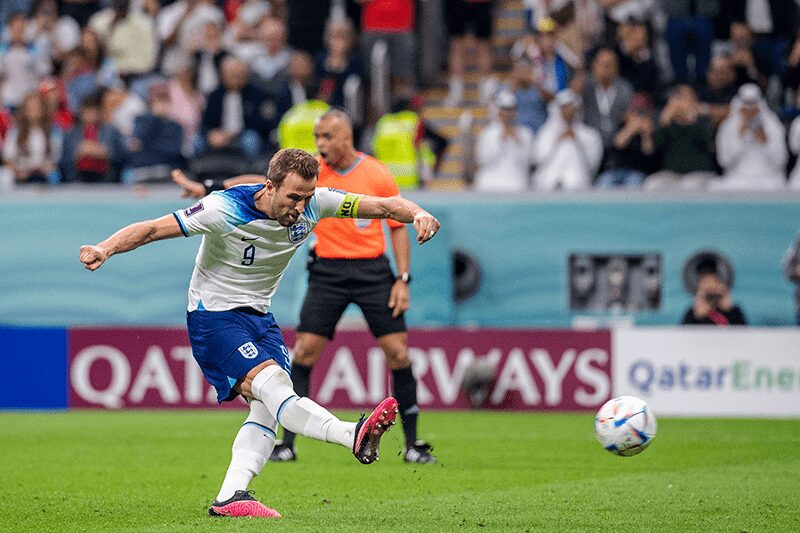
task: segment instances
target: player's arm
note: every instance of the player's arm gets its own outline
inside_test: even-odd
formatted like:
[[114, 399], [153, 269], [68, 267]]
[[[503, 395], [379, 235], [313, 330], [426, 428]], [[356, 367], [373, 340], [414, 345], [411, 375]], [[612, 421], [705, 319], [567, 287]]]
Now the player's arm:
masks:
[[181, 194], [182, 197], [201, 198], [213, 191], [227, 189], [234, 186], [244, 184], [254, 184], [263, 183], [267, 180], [265, 176], [256, 174], [249, 174], [238, 176], [223, 180], [207, 180], [200, 182], [192, 180], [181, 171], [176, 169], [171, 174], [173, 182], [180, 186], [183, 190]]
[[392, 219], [404, 223], [412, 223], [417, 233], [417, 241], [420, 245], [431, 239], [440, 228], [440, 223], [435, 217], [413, 202], [399, 196], [383, 197], [359, 195], [347, 193], [336, 215], [341, 218]]
[[97, 269], [110, 257], [114, 254], [128, 252], [148, 243], [160, 240], [182, 236], [183, 234], [175, 216], [170, 214], [157, 219], [144, 221], [132, 224], [118, 231], [103, 241], [95, 245], [85, 245], [80, 247], [80, 260], [85, 264], [85, 268], [93, 271]]

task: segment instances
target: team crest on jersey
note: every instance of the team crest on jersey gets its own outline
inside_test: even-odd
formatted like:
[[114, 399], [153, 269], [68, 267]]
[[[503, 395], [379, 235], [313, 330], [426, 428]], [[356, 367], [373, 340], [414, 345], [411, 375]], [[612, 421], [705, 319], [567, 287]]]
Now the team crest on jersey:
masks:
[[189, 217], [197, 213], [202, 211], [204, 208], [202, 201], [199, 201], [193, 205], [183, 211], [186, 217]]
[[307, 221], [299, 221], [294, 224], [288, 228], [288, 233], [290, 242], [294, 243], [298, 243], [302, 241], [307, 237], [310, 232], [310, 228]]
[[255, 345], [251, 342], [247, 342], [238, 348], [238, 350], [242, 355], [245, 359], [251, 359], [255, 358], [258, 354], [258, 350]]

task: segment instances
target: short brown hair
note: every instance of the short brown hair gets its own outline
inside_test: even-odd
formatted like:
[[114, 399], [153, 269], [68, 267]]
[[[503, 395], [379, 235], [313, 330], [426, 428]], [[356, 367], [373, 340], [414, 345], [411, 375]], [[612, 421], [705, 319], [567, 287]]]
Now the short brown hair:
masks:
[[319, 170], [319, 164], [315, 157], [303, 150], [299, 149], [282, 149], [275, 154], [270, 161], [267, 174], [267, 177], [277, 189], [283, 182], [288, 173], [293, 172], [297, 174], [302, 178], [307, 181], [317, 178]]

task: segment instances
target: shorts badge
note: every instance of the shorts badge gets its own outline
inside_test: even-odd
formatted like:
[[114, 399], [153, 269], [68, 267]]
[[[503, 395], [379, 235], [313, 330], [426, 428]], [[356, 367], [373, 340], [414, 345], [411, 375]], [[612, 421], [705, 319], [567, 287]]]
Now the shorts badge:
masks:
[[255, 358], [258, 354], [258, 350], [256, 346], [251, 342], [247, 342], [238, 348], [238, 350], [242, 355], [245, 359], [251, 359]]

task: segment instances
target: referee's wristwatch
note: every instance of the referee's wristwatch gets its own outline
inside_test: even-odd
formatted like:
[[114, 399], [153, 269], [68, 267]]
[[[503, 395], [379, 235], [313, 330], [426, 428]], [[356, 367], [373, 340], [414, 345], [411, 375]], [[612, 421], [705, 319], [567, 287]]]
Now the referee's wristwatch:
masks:
[[404, 283], [408, 284], [412, 281], [412, 277], [410, 273], [406, 271], [402, 273], [395, 279], [403, 281]]

